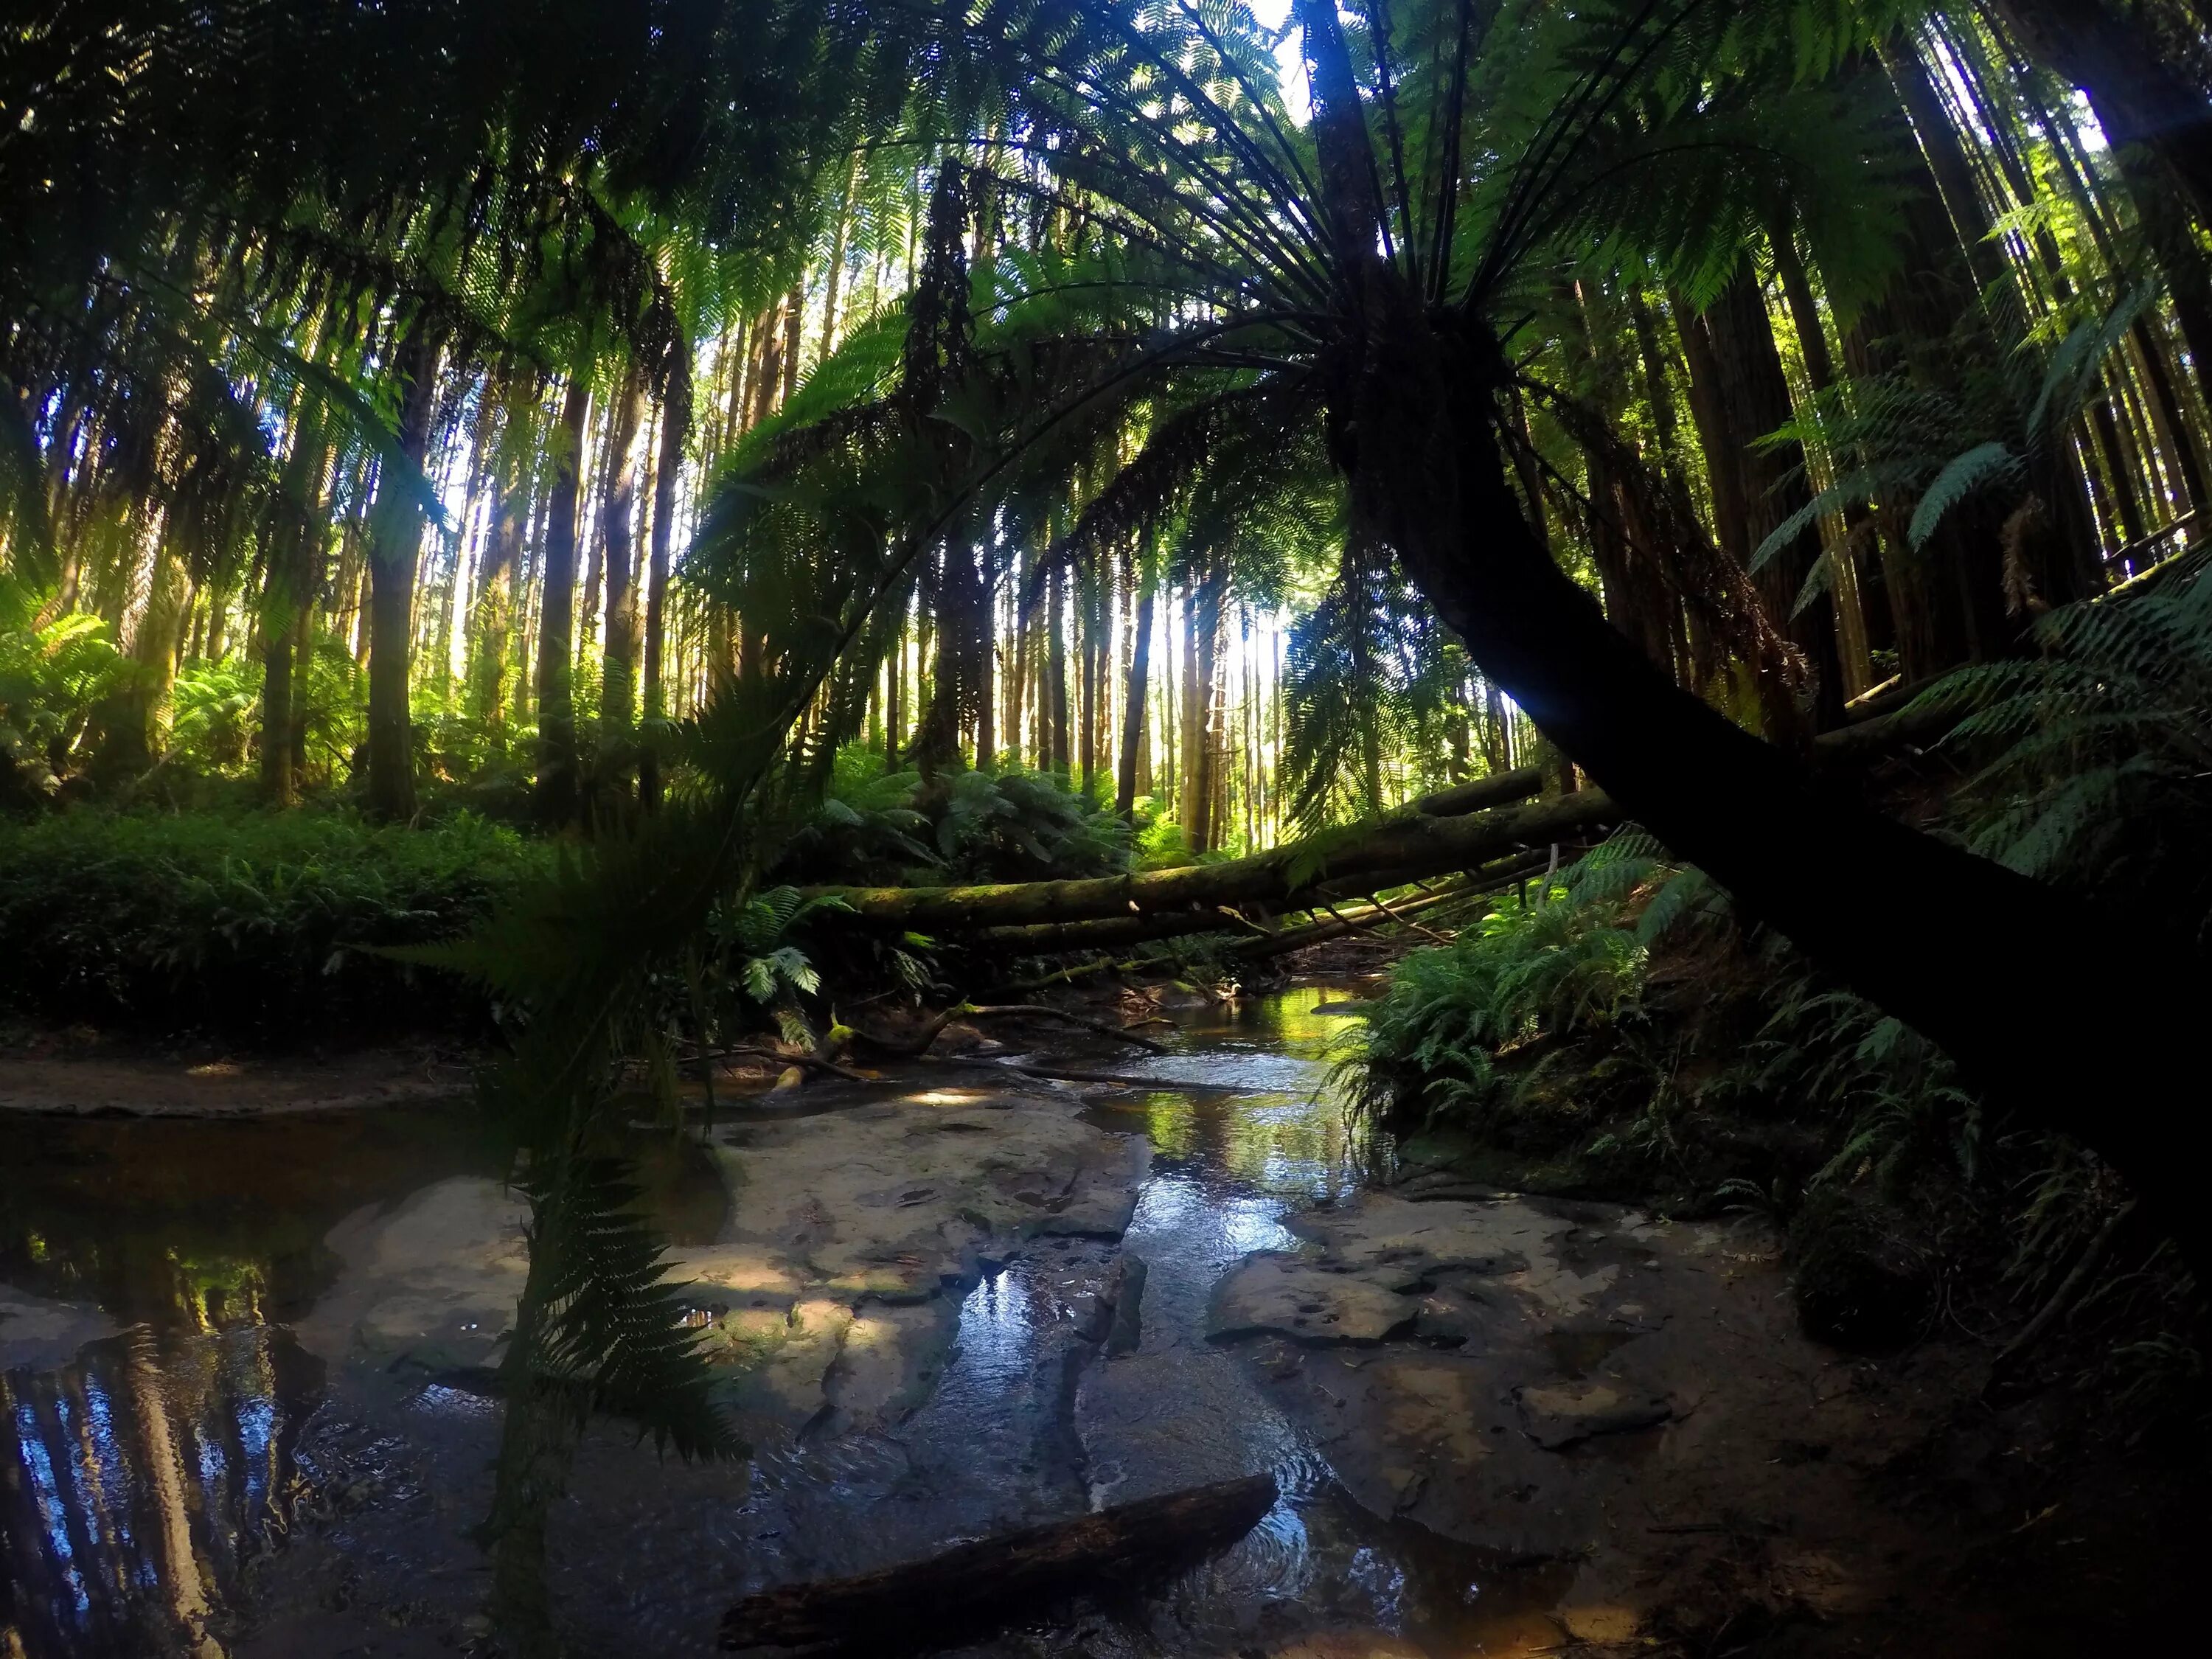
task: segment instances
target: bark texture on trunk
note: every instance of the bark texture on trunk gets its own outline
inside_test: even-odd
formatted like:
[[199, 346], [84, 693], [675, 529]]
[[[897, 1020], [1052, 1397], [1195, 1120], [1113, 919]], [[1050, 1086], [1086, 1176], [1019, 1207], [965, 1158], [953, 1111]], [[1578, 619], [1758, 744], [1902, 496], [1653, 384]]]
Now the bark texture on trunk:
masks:
[[1149, 671], [1156, 598], [1154, 584], [1148, 572], [1136, 576], [1140, 584], [1131, 646], [1115, 799], [1116, 811], [1125, 820], [1133, 817], [1139, 783], [1139, 758], [1146, 746]]
[[555, 453], [543, 556], [536, 677], [540, 750], [534, 805], [538, 821], [550, 827], [574, 823], [579, 811], [580, 765], [572, 693], [574, 617], [579, 483], [590, 399], [588, 383], [579, 376], [567, 387]]
[[270, 564], [261, 612], [264, 672], [258, 775], [263, 793], [273, 805], [290, 805], [296, 799], [298, 782], [295, 763], [295, 726], [304, 720], [304, 697], [296, 695], [295, 678], [305, 666], [299, 659], [307, 612], [313, 602], [324, 514], [322, 495], [329, 454], [318, 423], [302, 417], [283, 478], [283, 507], [287, 517]]
[[[372, 510], [369, 547], [370, 612], [367, 809], [373, 817], [404, 820], [414, 816], [416, 803], [409, 699], [413, 608], [423, 510], [404, 479], [385, 477]], [[401, 397], [397, 448], [410, 468], [419, 469], [428, 453], [440, 346], [427, 319], [417, 318], [402, 339], [394, 367]]]
[[596, 767], [596, 787], [622, 795], [628, 793], [628, 750], [635, 719], [637, 663], [641, 623], [635, 565], [635, 521], [639, 485], [635, 452], [647, 404], [646, 377], [641, 366], [633, 364], [626, 375], [612, 413], [610, 447], [611, 471], [601, 515], [601, 535], [605, 581], [600, 710], [604, 762]]
[[659, 451], [655, 472], [643, 642], [643, 713], [647, 729], [639, 756], [640, 793], [647, 806], [658, 805], [661, 792], [657, 731], [667, 714], [665, 678], [665, 609], [678, 479], [692, 416], [691, 395], [686, 352], [675, 352], [669, 383], [663, 398]]
[[[1946, 1048], [1968, 1079], [2027, 1125], [2072, 1134], [2109, 1162], [2157, 1212], [2202, 1281], [2212, 1275], [2212, 1233], [2202, 1218], [2199, 1166], [2209, 1139], [2194, 1103], [2175, 1096], [2174, 1079], [2197, 1075], [2197, 1032], [2212, 977], [2195, 949], [1875, 812], [1671, 684], [1536, 544], [1505, 481], [1493, 389], [1507, 377], [1498, 343], [1472, 319], [1445, 335], [1376, 253], [1382, 217], [1355, 77], [1331, 6], [1296, 0], [1315, 70], [1313, 128], [1336, 252], [1360, 304], [1363, 353], [1334, 409], [1356, 512], [1384, 536], [1474, 659], [1636, 820], [1730, 891], [1743, 914], [1788, 936], [1815, 965]], [[2078, 1025], [2083, 975], [2122, 965], [2140, 993], [2125, 1045], [2053, 1041]]]

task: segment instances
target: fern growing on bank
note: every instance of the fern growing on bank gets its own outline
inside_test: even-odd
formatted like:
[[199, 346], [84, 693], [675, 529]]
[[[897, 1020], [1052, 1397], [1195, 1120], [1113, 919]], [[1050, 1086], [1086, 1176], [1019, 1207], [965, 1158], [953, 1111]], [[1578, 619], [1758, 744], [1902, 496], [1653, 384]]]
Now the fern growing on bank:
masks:
[[2144, 895], [2155, 889], [2169, 915], [2185, 908], [2187, 926], [2201, 930], [2212, 895], [2200, 856], [2212, 827], [2212, 586], [2198, 553], [2154, 577], [2149, 590], [2054, 610], [2036, 619], [2030, 634], [2036, 654], [1961, 668], [1922, 695], [1915, 707], [1947, 709], [1960, 716], [1946, 742], [1952, 750], [1983, 761], [1954, 805], [1973, 848], [2038, 877]]

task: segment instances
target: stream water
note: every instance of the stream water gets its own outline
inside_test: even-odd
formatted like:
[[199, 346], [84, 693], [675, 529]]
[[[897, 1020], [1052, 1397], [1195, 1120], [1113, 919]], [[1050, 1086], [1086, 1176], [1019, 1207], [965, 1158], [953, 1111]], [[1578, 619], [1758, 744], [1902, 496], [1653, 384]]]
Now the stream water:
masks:
[[[1115, 1069], [1159, 1080], [1067, 1103], [1101, 1130], [1147, 1138], [1152, 1157], [1122, 1249], [1148, 1267], [1135, 1346], [1108, 1358], [1073, 1311], [1103, 1278], [1115, 1247], [1080, 1237], [1045, 1240], [988, 1270], [964, 1298], [940, 1380], [921, 1404], [887, 1425], [764, 1442], [745, 1467], [699, 1468], [663, 1461], [612, 1428], [588, 1436], [552, 1530], [559, 1612], [585, 1651], [704, 1652], [735, 1595], [784, 1581], [878, 1566], [968, 1538], [1200, 1482], [1272, 1469], [1281, 1500], [1242, 1544], [1179, 1578], [962, 1651], [981, 1655], [1286, 1654], [1316, 1631], [1373, 1632], [1332, 1655], [1510, 1653], [1557, 1639], [1540, 1614], [1560, 1592], [1559, 1567], [1517, 1567], [1362, 1509], [1334, 1481], [1327, 1449], [1273, 1407], [1244, 1357], [1206, 1340], [1206, 1306], [1220, 1276], [1251, 1251], [1291, 1248], [1286, 1213], [1344, 1197], [1374, 1156], [1352, 1142], [1328, 1085], [1328, 1050], [1345, 1021], [1313, 1010], [1346, 993], [1309, 987], [1182, 1015], [1171, 1054]], [[488, 1508], [498, 1407], [453, 1380], [337, 1364], [325, 1337], [345, 1266], [332, 1230], [463, 1176], [497, 1176], [506, 1157], [463, 1104], [240, 1121], [0, 1119], [0, 1297], [7, 1435], [0, 1442], [0, 1656], [445, 1654], [482, 1637], [486, 1571], [467, 1530]], [[662, 1136], [641, 1139], [651, 1205], [679, 1243], [714, 1239], [727, 1200], [708, 1158]], [[1104, 1050], [1067, 1049], [1079, 1063], [1104, 1064]]]

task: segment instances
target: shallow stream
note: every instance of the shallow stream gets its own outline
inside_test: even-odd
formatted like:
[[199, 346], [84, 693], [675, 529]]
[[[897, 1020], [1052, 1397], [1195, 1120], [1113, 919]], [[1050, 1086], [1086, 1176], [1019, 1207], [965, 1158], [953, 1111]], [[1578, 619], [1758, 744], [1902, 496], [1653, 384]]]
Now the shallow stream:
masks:
[[[1201, 1482], [1272, 1469], [1283, 1496], [1262, 1524], [1227, 1554], [1171, 1582], [1006, 1635], [970, 1654], [1460, 1655], [1519, 1652], [1551, 1643], [1563, 1568], [1512, 1565], [1356, 1504], [1336, 1481], [1326, 1448], [1273, 1405], [1247, 1357], [1206, 1340], [1207, 1306], [1221, 1276], [1251, 1252], [1293, 1248], [1285, 1215], [1346, 1197], [1377, 1154], [1352, 1142], [1328, 1083], [1328, 1051], [1346, 1021], [1314, 1010], [1346, 993], [1311, 988], [1180, 1014], [1171, 1054], [1137, 1063], [1100, 1047], [1054, 1048], [1060, 1060], [1159, 1079], [1158, 1087], [1067, 1091], [1065, 1109], [1112, 1135], [1144, 1136], [1152, 1153], [1121, 1249], [1147, 1266], [1137, 1342], [1109, 1358], [1082, 1317], [1118, 1249], [1096, 1237], [1042, 1238], [985, 1270], [964, 1299], [935, 1385], [911, 1408], [849, 1432], [831, 1415], [761, 1443], [744, 1467], [683, 1467], [611, 1427], [588, 1436], [551, 1536], [559, 1617], [583, 1651], [708, 1652], [720, 1613], [739, 1595], [780, 1583], [879, 1566], [963, 1540]], [[487, 1510], [498, 1412], [462, 1376], [343, 1364], [348, 1231], [465, 1176], [496, 1177], [506, 1156], [463, 1103], [222, 1122], [0, 1118], [0, 1398], [9, 1431], [0, 1448], [0, 1655], [444, 1654], [483, 1638], [484, 1562], [467, 1531]], [[651, 1203], [678, 1244], [710, 1243], [725, 1224], [726, 1197], [708, 1158], [661, 1136], [641, 1137]], [[1297, 1648], [1316, 1632], [1373, 1632], [1369, 1644]]]

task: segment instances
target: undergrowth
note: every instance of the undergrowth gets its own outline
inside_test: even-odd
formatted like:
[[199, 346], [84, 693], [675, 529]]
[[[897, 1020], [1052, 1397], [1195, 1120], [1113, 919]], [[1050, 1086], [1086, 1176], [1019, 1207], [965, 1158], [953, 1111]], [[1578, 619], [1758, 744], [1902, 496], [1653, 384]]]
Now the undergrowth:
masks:
[[237, 1034], [281, 1045], [303, 1045], [332, 1036], [482, 1024], [488, 1009], [445, 976], [380, 955], [380, 948], [445, 939], [474, 924], [526, 874], [548, 861], [550, 849], [465, 813], [424, 828], [380, 827], [335, 811], [160, 814], [76, 808], [22, 821], [0, 820], [0, 1008], [46, 1021]]
[[[1668, 866], [1647, 836], [1620, 835], [1555, 878], [1502, 900], [1451, 943], [1407, 956], [1342, 1067], [1354, 1106], [1493, 1176], [1553, 1190], [1641, 1199], [1680, 1214], [1756, 1210], [1787, 1231], [1808, 1326], [1839, 1340], [1900, 1340], [1942, 1319], [1997, 1329], [2056, 1298], [2066, 1336], [2059, 1362], [2135, 1398], [2179, 1399], [2174, 1385], [2202, 1379], [2197, 1294], [2163, 1240], [2135, 1217], [2119, 1182], [2087, 1152], [2059, 1137], [2014, 1131], [1964, 1086], [1946, 1056], [1912, 1029], [1818, 975], [1779, 937], [1741, 924], [1701, 873]], [[2049, 613], [2033, 629], [2038, 655], [1961, 671], [1923, 696], [1959, 716], [1945, 750], [1964, 773], [1948, 830], [1986, 854], [2116, 903], [2157, 902], [2169, 925], [2203, 939], [2212, 886], [2200, 854], [2212, 809], [2212, 581], [2185, 568], [2158, 592]]]

